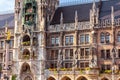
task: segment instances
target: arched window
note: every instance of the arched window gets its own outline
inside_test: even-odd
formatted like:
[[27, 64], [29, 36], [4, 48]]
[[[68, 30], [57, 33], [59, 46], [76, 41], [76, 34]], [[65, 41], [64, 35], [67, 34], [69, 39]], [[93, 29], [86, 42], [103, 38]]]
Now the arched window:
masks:
[[110, 43], [110, 33], [107, 32], [106, 35], [106, 43]]
[[30, 37], [28, 35], [24, 35], [26, 36], [23, 36], [23, 43], [22, 41], [23, 46], [29, 46], [30, 44]]
[[105, 34], [103, 33], [100, 34], [100, 39], [101, 43], [105, 43]]
[[26, 48], [23, 52], [23, 59], [30, 59], [30, 51], [27, 49]]
[[120, 42], [120, 30], [117, 35], [117, 41]]

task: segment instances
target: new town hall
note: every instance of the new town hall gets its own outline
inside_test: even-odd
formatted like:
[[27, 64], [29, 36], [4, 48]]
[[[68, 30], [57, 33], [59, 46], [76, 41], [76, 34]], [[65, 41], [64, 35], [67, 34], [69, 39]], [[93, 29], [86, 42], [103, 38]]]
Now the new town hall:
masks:
[[[1, 79], [6, 79], [19, 80], [120, 80], [120, 0], [115, 0], [101, 1], [90, 3], [80, 4], [65, 6], [59, 6], [59, 0], [15, 0], [15, 13], [10, 14], [6, 14], [0, 15], [0, 59], [1, 65], [0, 69], [1, 73]], [[8, 30], [12, 34], [9, 42], [6, 39], [6, 34]]]

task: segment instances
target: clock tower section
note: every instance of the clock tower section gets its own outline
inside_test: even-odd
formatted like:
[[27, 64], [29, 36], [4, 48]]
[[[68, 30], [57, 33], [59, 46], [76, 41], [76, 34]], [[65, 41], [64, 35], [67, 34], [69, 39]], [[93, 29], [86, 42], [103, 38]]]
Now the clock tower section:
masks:
[[[16, 78], [18, 78], [15, 80], [45, 80], [45, 75], [44, 71], [45, 69], [46, 51], [46, 28], [49, 22], [50, 18], [52, 18], [52, 15], [54, 15], [54, 12], [58, 5], [59, 1], [55, 0], [15, 0], [15, 21], [14, 38], [14, 45], [13, 60], [14, 64], [13, 65], [13, 74], [17, 76]], [[48, 18], [49, 16], [49, 20]]]

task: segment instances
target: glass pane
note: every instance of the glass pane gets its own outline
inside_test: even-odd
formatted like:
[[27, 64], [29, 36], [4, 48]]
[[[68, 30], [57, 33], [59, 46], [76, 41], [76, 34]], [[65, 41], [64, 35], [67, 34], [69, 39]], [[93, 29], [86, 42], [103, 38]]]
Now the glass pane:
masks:
[[89, 43], [89, 34], [87, 34], [86, 36], [85, 34], [86, 42], [87, 43]]
[[84, 35], [80, 35], [80, 42], [81, 44], [85, 42], [85, 36]]
[[69, 44], [69, 37], [67, 35], [65, 38], [65, 44]]
[[55, 44], [55, 38], [52, 38], [52, 45]]

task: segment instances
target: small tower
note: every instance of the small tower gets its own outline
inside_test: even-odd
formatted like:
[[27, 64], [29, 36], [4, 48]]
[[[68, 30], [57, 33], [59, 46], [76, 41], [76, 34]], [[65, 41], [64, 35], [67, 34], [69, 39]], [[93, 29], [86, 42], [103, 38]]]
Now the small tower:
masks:
[[[17, 75], [17, 79], [15, 80], [45, 80], [45, 76], [44, 70], [45, 66], [46, 44], [46, 30], [47, 24], [46, 26], [47, 20], [47, 16], [51, 16], [54, 14], [56, 7], [57, 4], [58, 6], [58, 0], [15, 0], [15, 25], [14, 42], [15, 40], [14, 44], [13, 61], [14, 61], [13, 70], [13, 75]], [[48, 15], [48, 8], [50, 12]]]

